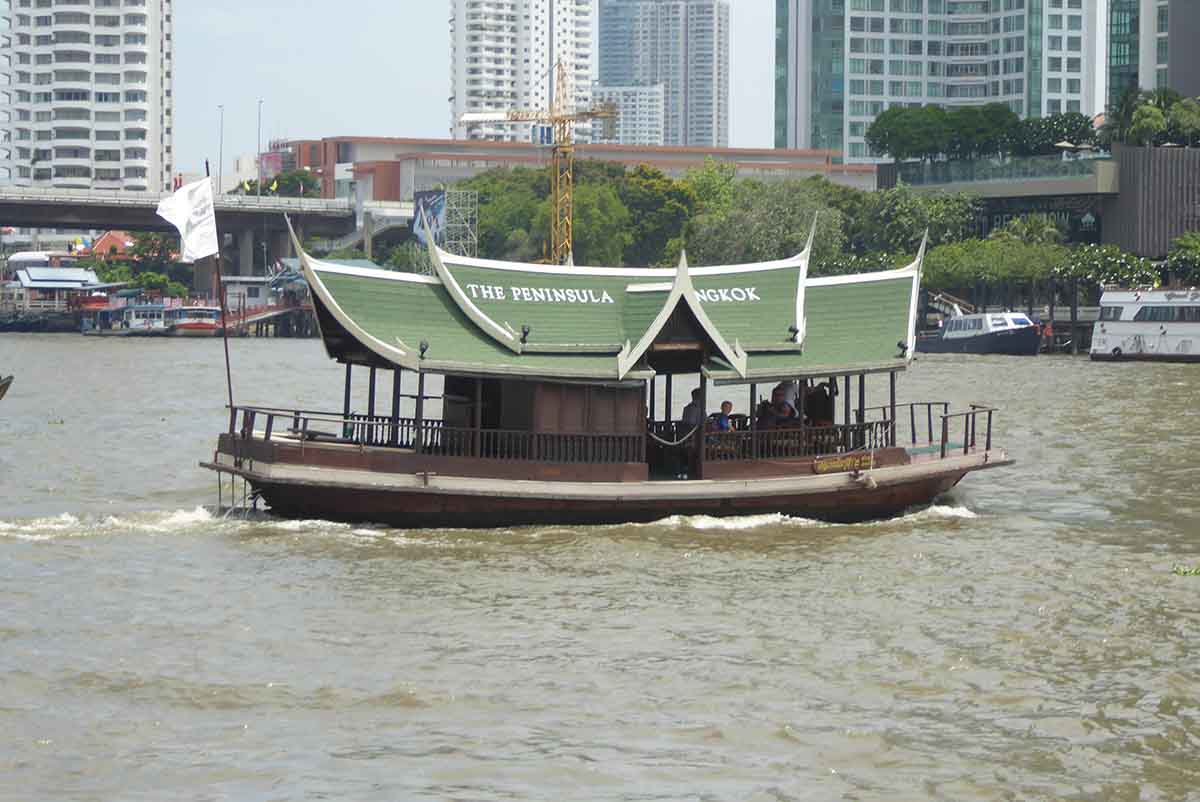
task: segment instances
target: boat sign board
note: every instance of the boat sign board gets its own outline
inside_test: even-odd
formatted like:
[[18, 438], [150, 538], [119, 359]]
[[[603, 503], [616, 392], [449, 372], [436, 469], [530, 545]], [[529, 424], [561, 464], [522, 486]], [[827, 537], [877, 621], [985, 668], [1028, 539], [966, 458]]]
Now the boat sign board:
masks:
[[817, 474], [841, 473], [859, 470], [867, 470], [872, 467], [873, 457], [870, 452], [859, 452], [855, 453], [815, 459], [813, 463], [813, 471]]

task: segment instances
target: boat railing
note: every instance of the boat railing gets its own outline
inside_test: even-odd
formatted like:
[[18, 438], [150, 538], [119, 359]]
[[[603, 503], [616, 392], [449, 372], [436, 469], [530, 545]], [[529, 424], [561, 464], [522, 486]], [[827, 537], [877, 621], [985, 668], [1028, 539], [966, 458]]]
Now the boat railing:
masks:
[[[972, 404], [966, 411], [951, 413], [949, 401], [920, 401], [897, 405], [893, 408], [889, 406], [872, 407], [864, 410], [864, 414], [867, 419], [878, 416], [881, 420], [889, 421], [895, 413], [897, 426], [907, 423], [907, 442], [913, 446], [938, 446], [941, 457], [959, 449], [965, 454], [978, 447], [980, 418], [984, 419], [983, 436], [985, 449], [990, 451], [992, 440], [992, 424], [996, 408]], [[956, 439], [960, 418], [963, 426], [961, 442]]]
[[345, 414], [281, 408], [236, 406], [230, 409], [229, 433], [247, 439], [279, 440], [284, 437], [310, 441], [384, 447], [400, 447], [435, 456], [570, 463], [635, 463], [645, 461], [645, 437], [639, 433], [542, 433], [523, 430], [448, 427], [440, 420], [358, 414]]
[[[992, 446], [992, 427], [995, 408], [972, 404], [967, 411], [941, 415], [940, 457], [944, 459], [952, 449], [957, 451], [958, 445], [951, 442], [952, 422], [961, 419], [963, 423], [961, 448], [964, 455], [968, 454], [978, 446], [977, 436], [980, 416], [985, 418], [984, 451], [990, 451]], [[954, 423], [954, 433], [957, 434], [957, 424]]]
[[705, 461], [716, 461], [795, 458], [886, 448], [892, 441], [892, 424], [888, 421], [867, 421], [869, 422], [824, 426], [801, 426], [772, 429], [757, 429], [742, 431], [706, 432], [705, 437]]
[[898, 440], [902, 439], [899, 430], [901, 424], [908, 423], [908, 440], [913, 445], [920, 443], [934, 443], [940, 430], [936, 427], [936, 420], [949, 412], [949, 403], [944, 401], [919, 401], [903, 404], [897, 404], [894, 408], [890, 406], [869, 407], [864, 410], [865, 422], [877, 418], [884, 421], [890, 421], [893, 414], [896, 418], [896, 428], [891, 445], [896, 445]]

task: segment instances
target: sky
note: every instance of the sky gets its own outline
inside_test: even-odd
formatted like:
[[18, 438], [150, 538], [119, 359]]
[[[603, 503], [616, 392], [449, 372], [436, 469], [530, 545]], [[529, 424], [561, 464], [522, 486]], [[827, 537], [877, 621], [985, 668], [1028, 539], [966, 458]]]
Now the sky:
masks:
[[[254, 154], [258, 127], [258, 100], [262, 100], [262, 137], [264, 144], [274, 138], [300, 139], [340, 136], [449, 137], [449, 0], [242, 0], [207, 0], [174, 4], [175, 163], [177, 172], [202, 173], [207, 158], [215, 175], [220, 151], [229, 170], [236, 156]], [[773, 143], [773, 56], [774, 0], [731, 0], [730, 144], [735, 147], [771, 147]], [[223, 149], [219, 106], [224, 106]]]

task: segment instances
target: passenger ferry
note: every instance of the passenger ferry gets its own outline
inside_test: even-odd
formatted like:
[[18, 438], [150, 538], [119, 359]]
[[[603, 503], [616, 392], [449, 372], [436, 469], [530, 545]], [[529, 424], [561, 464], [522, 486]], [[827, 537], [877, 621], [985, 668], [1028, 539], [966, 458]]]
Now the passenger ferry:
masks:
[[1022, 313], [1006, 312], [959, 314], [946, 318], [938, 332], [919, 336], [916, 350], [927, 353], [999, 354], [1003, 355], [1034, 356], [1040, 352], [1042, 328]]
[[93, 336], [122, 336], [126, 337], [165, 336], [168, 332], [165, 317], [168, 308], [161, 304], [130, 304], [116, 307], [83, 308], [81, 315], [81, 330], [84, 335]]
[[[311, 258], [293, 235], [327, 355], [345, 367], [343, 409], [320, 412], [292, 407], [233, 405], [211, 459], [200, 464], [218, 473], [221, 492], [264, 502], [279, 516], [377, 522], [407, 528], [650, 521], [677, 514], [725, 516], [774, 513], [840, 521], [880, 518], [931, 502], [973, 472], [1013, 463], [991, 437], [995, 409], [977, 404], [955, 412], [942, 401], [900, 402], [897, 377], [912, 363], [924, 247], [906, 268], [859, 275], [807, 278], [815, 224], [804, 251], [792, 258], [756, 264], [690, 268], [684, 254], [676, 268], [580, 267], [503, 262], [453, 255], [428, 242], [433, 276], [340, 265]], [[709, 416], [729, 397], [748, 397], [753, 410], [761, 388], [770, 388], [768, 410], [753, 418], [729, 416], [731, 426]], [[681, 410], [672, 404], [676, 380], [694, 386], [693, 403]], [[365, 408], [352, 406], [354, 374], [365, 382]], [[889, 401], [881, 407], [866, 407], [869, 382]], [[787, 403], [787, 386], [813, 388]]]
[[165, 324], [171, 336], [192, 337], [212, 337], [218, 335], [221, 329], [221, 311], [220, 307], [202, 306], [182, 306], [166, 309]]
[[1192, 288], [1168, 289], [1107, 289], [1102, 293], [1100, 318], [1094, 326], [1090, 358], [1099, 361], [1121, 361], [1125, 360], [1183, 362], [1200, 361], [1200, 289]]

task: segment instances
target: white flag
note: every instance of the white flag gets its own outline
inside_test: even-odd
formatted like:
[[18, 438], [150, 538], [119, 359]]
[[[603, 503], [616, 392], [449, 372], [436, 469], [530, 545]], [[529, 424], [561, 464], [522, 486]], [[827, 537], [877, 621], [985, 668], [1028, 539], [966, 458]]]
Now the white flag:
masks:
[[183, 186], [169, 197], [161, 200], [157, 208], [157, 214], [170, 222], [179, 230], [182, 244], [181, 261], [187, 263], [218, 253], [219, 249], [211, 181], [206, 178]]

